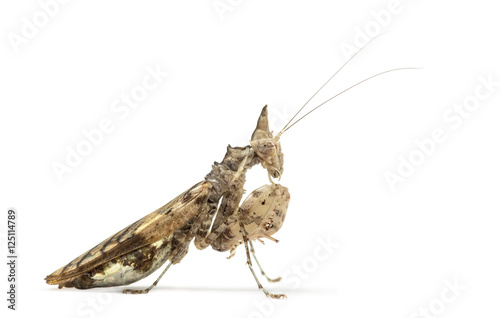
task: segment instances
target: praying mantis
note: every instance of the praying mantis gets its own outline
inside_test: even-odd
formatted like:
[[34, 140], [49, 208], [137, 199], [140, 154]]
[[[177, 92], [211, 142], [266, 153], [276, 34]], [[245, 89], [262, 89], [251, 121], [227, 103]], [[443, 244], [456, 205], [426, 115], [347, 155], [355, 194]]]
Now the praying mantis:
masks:
[[[247, 264], [259, 288], [267, 296], [273, 298], [287, 298], [284, 294], [269, 293], [260, 282], [253, 267], [252, 257], [269, 282], [280, 281], [268, 277], [257, 260], [252, 241], [266, 239], [278, 242], [273, 236], [282, 226], [288, 209], [290, 194], [286, 187], [278, 183], [284, 170], [284, 156], [280, 142], [281, 136], [289, 129], [302, 119], [337, 96], [370, 79], [392, 71], [413, 68], [396, 68], [373, 75], [349, 87], [317, 106], [294, 122], [295, 118], [321, 89], [355, 56], [362, 50], [360, 49], [335, 72], [298, 111], [276, 136], [270, 131], [267, 105], [263, 107], [258, 118], [256, 127], [251, 136], [249, 145], [241, 147], [228, 146], [224, 158], [220, 163], [215, 162], [211, 170], [204, 179], [187, 190], [168, 203], [118, 232], [46, 277], [46, 283], [66, 287], [74, 287], [80, 289], [129, 285], [148, 276], [169, 261], [167, 266], [158, 278], [150, 287], [141, 290], [125, 289], [123, 293], [138, 294], [146, 294], [155, 286], [171, 265], [179, 263], [187, 253], [191, 241], [199, 249], [210, 247], [219, 252], [230, 251], [230, 258], [241, 244], [245, 247]], [[259, 165], [267, 171], [270, 183], [252, 191], [240, 206], [243, 196], [247, 170]]]

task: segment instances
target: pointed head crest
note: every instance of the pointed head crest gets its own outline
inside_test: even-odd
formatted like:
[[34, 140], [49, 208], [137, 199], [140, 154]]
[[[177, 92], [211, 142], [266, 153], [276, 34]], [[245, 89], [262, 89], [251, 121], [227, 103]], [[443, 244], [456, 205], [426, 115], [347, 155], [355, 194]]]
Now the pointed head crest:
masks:
[[268, 170], [269, 176], [275, 178], [280, 177], [283, 171], [283, 154], [281, 150], [280, 140], [280, 136], [289, 129], [311, 113], [335, 98], [340, 95], [369, 80], [379, 76], [390, 72], [408, 69], [417, 69], [412, 67], [395, 68], [381, 72], [366, 78], [356, 83], [341, 91], [332, 97], [323, 102], [293, 122], [295, 118], [304, 108], [318, 93], [325, 86], [360, 52], [372, 41], [377, 37], [375, 37], [370, 40], [360, 49], [356, 52], [309, 98], [309, 99], [295, 114], [280, 132], [274, 137], [269, 130], [267, 105], [263, 108], [258, 120], [256, 129], [252, 135], [251, 146], [260, 160], [263, 167]]
[[279, 140], [279, 136], [273, 137], [272, 133], [269, 129], [267, 104], [262, 110], [258, 120], [256, 128], [252, 135], [250, 143], [251, 146], [261, 161], [263, 167], [268, 170], [269, 175], [275, 178], [280, 177], [283, 172], [283, 154], [281, 150], [281, 146]]

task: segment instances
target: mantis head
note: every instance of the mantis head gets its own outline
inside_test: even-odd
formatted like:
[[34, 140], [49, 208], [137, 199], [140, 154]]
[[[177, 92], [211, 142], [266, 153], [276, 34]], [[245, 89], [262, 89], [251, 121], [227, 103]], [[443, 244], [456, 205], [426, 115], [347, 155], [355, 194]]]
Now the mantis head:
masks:
[[253, 132], [250, 144], [258, 158], [259, 158], [263, 168], [267, 169], [270, 177], [275, 178], [279, 178], [283, 172], [283, 158], [284, 156], [281, 150], [281, 146], [279, 140], [279, 135], [273, 138], [272, 132], [269, 130], [267, 104], [262, 110], [257, 122], [257, 126], [254, 132]]

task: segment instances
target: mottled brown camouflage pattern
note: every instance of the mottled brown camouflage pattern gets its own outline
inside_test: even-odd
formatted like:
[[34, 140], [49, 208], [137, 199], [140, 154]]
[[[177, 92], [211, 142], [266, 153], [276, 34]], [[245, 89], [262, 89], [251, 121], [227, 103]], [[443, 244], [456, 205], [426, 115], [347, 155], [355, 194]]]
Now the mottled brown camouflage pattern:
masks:
[[[279, 142], [269, 130], [266, 105], [260, 114], [256, 128], [252, 136], [251, 145], [244, 147], [227, 147], [226, 155], [221, 163], [215, 162], [205, 179], [164, 206], [153, 212], [110, 237], [45, 278], [48, 284], [56, 284], [61, 287], [89, 288], [127, 285], [146, 277], [163, 265], [168, 260], [174, 264], [179, 263], [187, 253], [189, 244], [194, 238], [196, 247], [201, 250], [211, 245], [214, 249], [222, 251], [233, 250], [244, 240], [238, 224], [241, 221], [248, 233], [247, 238], [252, 239], [270, 238], [282, 226], [290, 196], [286, 188], [277, 184], [267, 185], [256, 190], [248, 197], [240, 208], [238, 207], [244, 192], [245, 175], [248, 169], [260, 163], [273, 178], [279, 177], [283, 171], [283, 156]], [[215, 221], [210, 229], [214, 216]]]

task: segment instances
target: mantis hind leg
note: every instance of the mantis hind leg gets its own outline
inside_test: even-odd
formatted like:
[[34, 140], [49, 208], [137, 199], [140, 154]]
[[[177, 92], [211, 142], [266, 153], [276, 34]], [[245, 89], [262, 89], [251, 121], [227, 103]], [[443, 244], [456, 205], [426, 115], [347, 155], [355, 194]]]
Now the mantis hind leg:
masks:
[[199, 227], [196, 223], [197, 218], [192, 218], [189, 222], [179, 229], [175, 231], [169, 241], [171, 251], [169, 257], [168, 256], [169, 263], [160, 275], [154, 282], [154, 283], [145, 289], [127, 289], [123, 290], [123, 294], [146, 294], [153, 288], [157, 285], [160, 280], [170, 267], [173, 264], [179, 263], [186, 254], [187, 254], [189, 245]]

